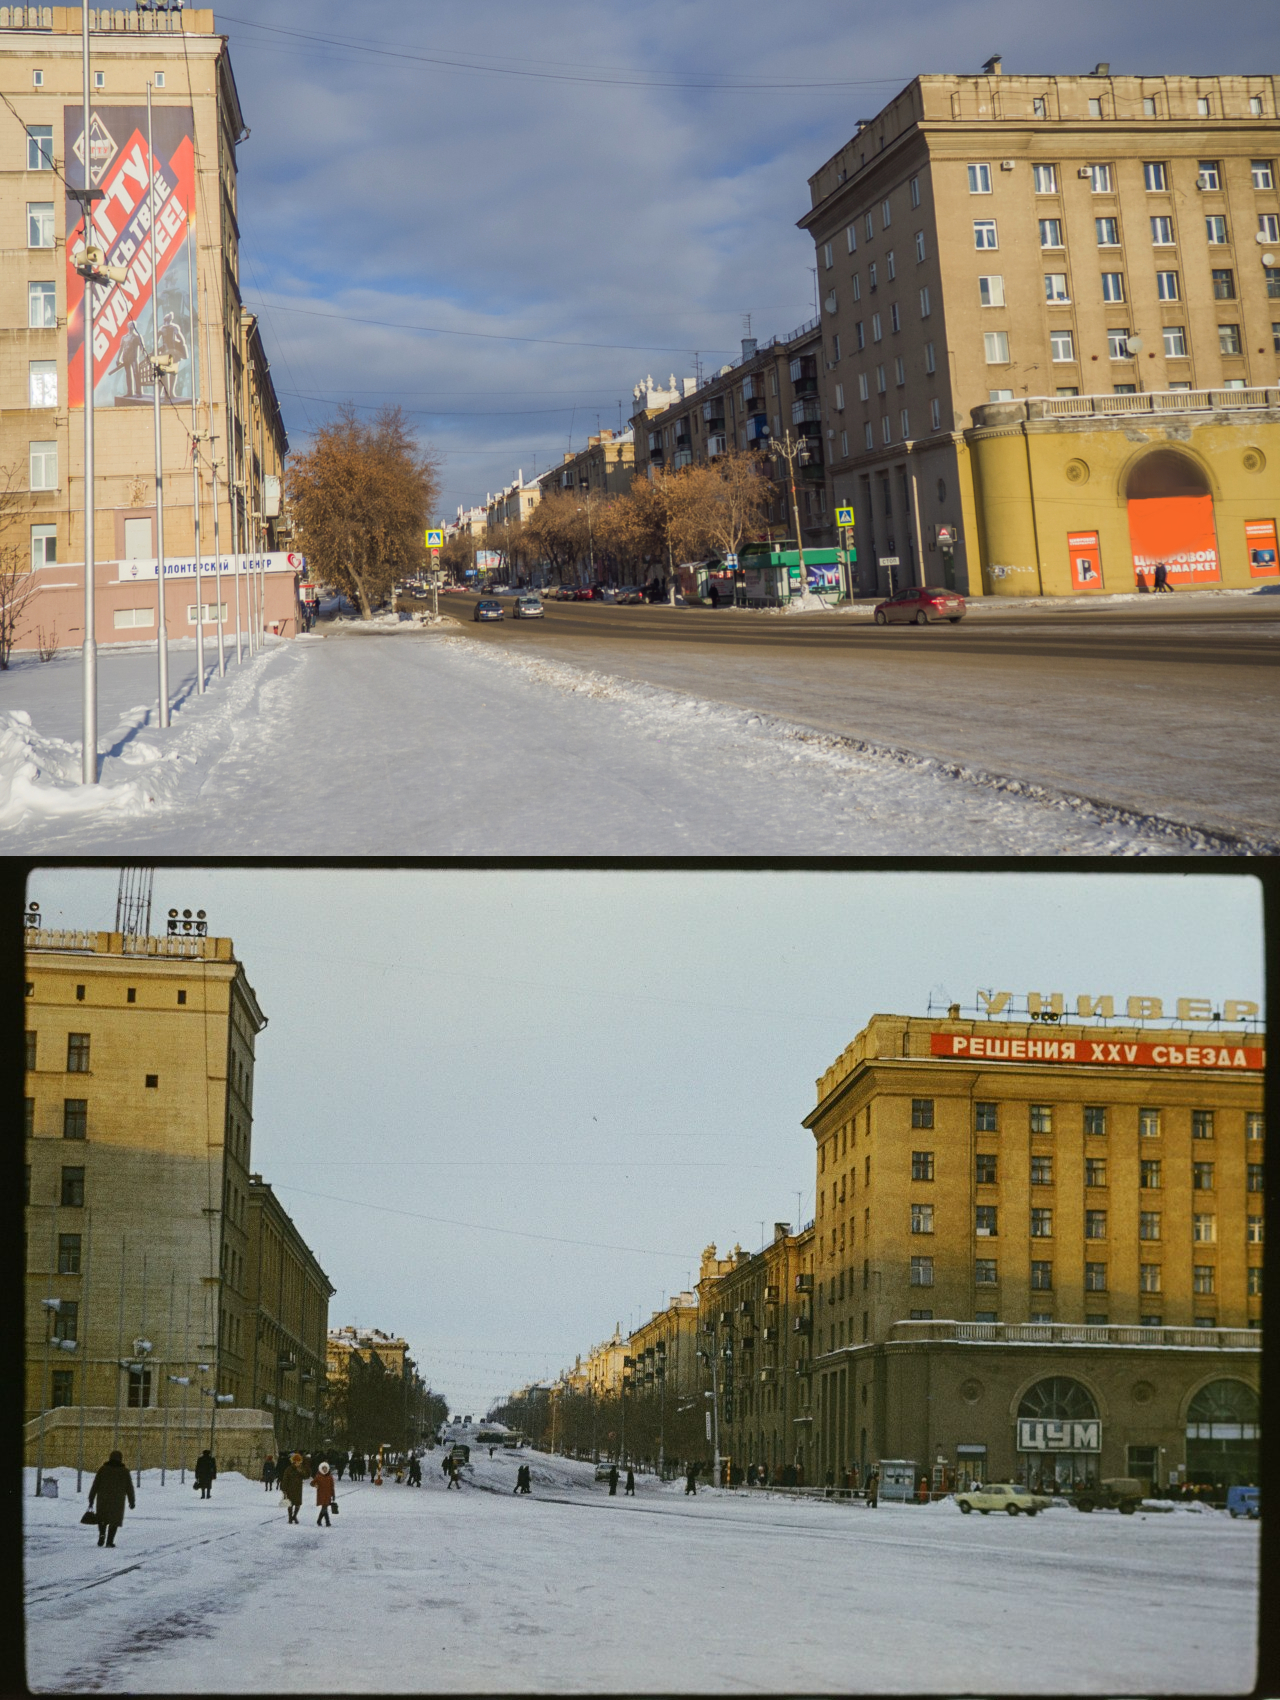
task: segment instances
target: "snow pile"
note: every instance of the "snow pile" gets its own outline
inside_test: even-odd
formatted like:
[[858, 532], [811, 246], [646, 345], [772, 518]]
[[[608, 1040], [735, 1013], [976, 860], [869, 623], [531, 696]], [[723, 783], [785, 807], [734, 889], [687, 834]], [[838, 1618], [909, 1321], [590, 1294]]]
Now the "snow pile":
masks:
[[[113, 813], [136, 813], [152, 803], [145, 781], [139, 780], [110, 785], [85, 786], [81, 785], [81, 745], [39, 735], [33, 729], [30, 715], [21, 709], [0, 714], [0, 826], [31, 816], [70, 818]], [[159, 759], [160, 752], [137, 747], [130, 759], [142, 766]]]

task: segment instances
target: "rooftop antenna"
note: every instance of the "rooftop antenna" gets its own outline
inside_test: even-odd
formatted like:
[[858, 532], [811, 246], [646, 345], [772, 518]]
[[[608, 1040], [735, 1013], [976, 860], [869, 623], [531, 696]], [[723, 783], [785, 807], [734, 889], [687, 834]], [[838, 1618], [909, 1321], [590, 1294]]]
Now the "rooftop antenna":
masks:
[[117, 898], [115, 931], [126, 936], [148, 936], [151, 931], [151, 911], [154, 874], [154, 866], [126, 865], [120, 869]]

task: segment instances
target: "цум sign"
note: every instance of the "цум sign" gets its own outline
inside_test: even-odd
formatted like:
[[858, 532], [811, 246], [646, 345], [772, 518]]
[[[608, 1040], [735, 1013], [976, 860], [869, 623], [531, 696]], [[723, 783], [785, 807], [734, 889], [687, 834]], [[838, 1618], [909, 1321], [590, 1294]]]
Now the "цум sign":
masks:
[[1101, 1452], [1100, 1423], [1098, 1419], [1078, 1420], [1020, 1419], [1017, 1424], [1017, 1450], [1021, 1452]]

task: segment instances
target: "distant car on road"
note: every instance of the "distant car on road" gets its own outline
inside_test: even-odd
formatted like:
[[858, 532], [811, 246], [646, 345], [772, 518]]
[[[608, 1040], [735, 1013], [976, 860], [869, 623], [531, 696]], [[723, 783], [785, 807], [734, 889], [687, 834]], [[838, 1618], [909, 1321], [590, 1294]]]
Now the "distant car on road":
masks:
[[486, 599], [478, 602], [473, 612], [473, 621], [496, 620], [502, 620], [505, 616], [505, 612], [501, 604], [495, 601]]
[[956, 1492], [954, 1497], [961, 1511], [967, 1514], [975, 1510], [985, 1515], [992, 1511], [1003, 1511], [1010, 1515], [1022, 1513], [1032, 1517], [1040, 1510], [1048, 1508], [1052, 1502], [1049, 1496], [1033, 1493], [1015, 1484], [982, 1484], [975, 1488]]
[[957, 624], [967, 611], [964, 598], [952, 591], [935, 587], [923, 587], [913, 586], [896, 592], [889, 598], [877, 605], [874, 614], [875, 622], [880, 625], [891, 623], [912, 623], [921, 625], [945, 620]]
[[521, 596], [515, 601], [512, 611], [513, 618], [517, 619], [538, 618], [544, 617], [544, 609], [541, 601], [535, 596]]
[[568, 601], [572, 601], [576, 600], [577, 594], [576, 587], [569, 585], [561, 585], [558, 589], [556, 594], [558, 600]]
[[1145, 1485], [1141, 1480], [1134, 1478], [1112, 1478], [1078, 1485], [1073, 1496], [1073, 1502], [1081, 1512], [1091, 1512], [1097, 1508], [1118, 1510], [1123, 1514], [1132, 1514], [1139, 1508], [1145, 1495]]
[[641, 604], [646, 599], [643, 590], [637, 586], [619, 586], [615, 594], [615, 601], [620, 604]]
[[1251, 1520], [1260, 1520], [1260, 1490], [1258, 1486], [1242, 1485], [1230, 1486], [1227, 1495], [1227, 1510], [1233, 1519], [1243, 1516]]
[[575, 600], [589, 601], [602, 599], [602, 593], [600, 587], [591, 585], [577, 587], [575, 591]]

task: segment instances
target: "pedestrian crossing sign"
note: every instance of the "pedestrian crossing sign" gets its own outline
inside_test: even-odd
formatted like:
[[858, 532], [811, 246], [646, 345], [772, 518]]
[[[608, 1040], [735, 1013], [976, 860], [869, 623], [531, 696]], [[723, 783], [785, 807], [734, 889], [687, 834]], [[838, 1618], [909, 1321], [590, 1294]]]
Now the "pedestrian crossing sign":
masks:
[[853, 510], [851, 506], [841, 507], [837, 506], [836, 511], [836, 523], [839, 528], [853, 528], [854, 524]]
[[425, 546], [429, 549], [437, 549], [443, 547], [443, 534], [442, 529], [427, 529], [425, 533]]

